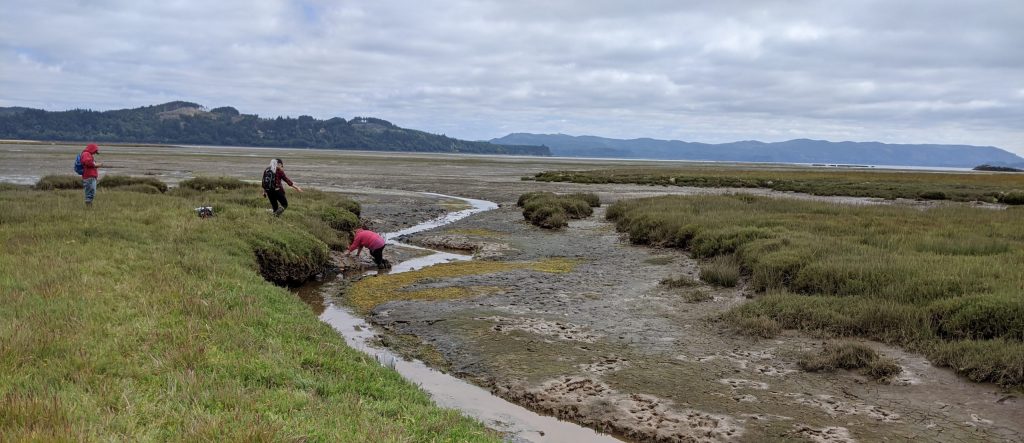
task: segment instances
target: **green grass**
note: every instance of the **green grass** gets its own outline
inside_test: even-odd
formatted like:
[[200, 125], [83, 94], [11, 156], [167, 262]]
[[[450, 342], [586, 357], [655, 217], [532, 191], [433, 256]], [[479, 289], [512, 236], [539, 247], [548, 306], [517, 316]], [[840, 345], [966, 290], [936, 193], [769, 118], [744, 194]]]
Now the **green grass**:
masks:
[[[321, 223], [311, 208], [328, 203], [309, 193], [291, 196], [291, 208], [280, 218], [271, 217], [264, 205], [249, 204], [251, 188], [198, 194], [176, 190], [154, 195], [100, 188], [94, 208], [85, 209], [78, 191], [3, 190], [0, 195], [0, 305], [0, 440], [178, 441], [495, 441], [494, 434], [456, 412], [435, 407], [424, 392], [350, 347], [295, 295], [264, 280], [255, 251], [262, 248], [292, 262], [311, 261], [328, 246], [305, 227], [307, 223]], [[208, 202], [218, 207], [216, 218], [198, 219], [192, 208]]]
[[817, 195], [942, 200], [1000, 202], [1013, 205], [1024, 204], [1024, 174], [978, 173], [943, 173], [921, 172], [796, 170], [792, 168], [764, 167], [747, 168], [734, 166], [728, 168], [696, 166], [685, 168], [630, 168], [584, 171], [549, 171], [538, 173], [533, 179], [538, 181], [588, 183], [624, 183], [648, 185], [731, 188], [765, 188], [780, 191], [791, 191]]
[[925, 353], [936, 363], [949, 366], [974, 380], [996, 382], [1006, 386], [1024, 386], [1024, 229], [1024, 208], [993, 210], [956, 206], [919, 209], [895, 206], [859, 206], [735, 195], [731, 196], [670, 196], [617, 202], [608, 208], [607, 217], [635, 243], [684, 248], [706, 263], [704, 268], [722, 257], [735, 256], [741, 273], [747, 275], [752, 288], [765, 294], [735, 309], [726, 317], [735, 322], [745, 319], [772, 319], [783, 328], [807, 330], [834, 336], [859, 336], [897, 344]]
[[536, 226], [548, 229], [558, 229], [568, 226], [568, 219], [580, 219], [588, 217], [593, 213], [593, 207], [600, 206], [599, 198], [594, 194], [587, 194], [579, 193], [567, 195], [558, 195], [547, 192], [533, 192], [520, 195], [516, 206], [523, 207], [523, 217]]

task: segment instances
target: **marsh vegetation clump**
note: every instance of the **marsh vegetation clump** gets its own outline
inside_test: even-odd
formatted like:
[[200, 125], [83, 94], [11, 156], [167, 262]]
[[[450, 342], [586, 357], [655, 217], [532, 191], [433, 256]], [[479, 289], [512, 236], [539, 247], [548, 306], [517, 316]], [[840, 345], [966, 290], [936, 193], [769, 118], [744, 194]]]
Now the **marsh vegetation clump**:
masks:
[[875, 350], [861, 343], [844, 341], [826, 344], [820, 352], [806, 354], [797, 362], [801, 369], [811, 372], [834, 372], [840, 369], [853, 370], [858, 370], [863, 374], [880, 381], [885, 381], [902, 372], [902, 368], [892, 359], [880, 356]]
[[600, 206], [599, 198], [594, 194], [584, 194], [580, 193], [567, 195], [559, 195], [548, 192], [533, 192], [520, 195], [516, 205], [521, 207], [524, 218], [537, 226], [548, 229], [559, 229], [568, 225], [568, 219], [580, 219], [588, 217], [593, 213], [593, 207]]
[[[774, 338], [782, 331], [782, 327], [777, 321], [772, 318], [763, 316], [733, 316], [730, 318], [731, 322], [737, 329], [742, 334], [754, 337], [766, 338]], [[731, 316], [726, 314], [727, 318]]]
[[698, 286], [702, 283], [697, 280], [685, 275], [680, 276], [671, 278], [667, 278], [660, 281], [659, 284], [670, 288], [684, 288]]
[[700, 266], [700, 279], [706, 282], [724, 287], [735, 287], [739, 281], [741, 271], [739, 262], [733, 254], [715, 256]]
[[38, 180], [34, 187], [36, 190], [56, 190], [77, 189], [81, 189], [83, 185], [83, 181], [81, 176], [73, 175], [47, 175]]
[[728, 320], [746, 330], [748, 319], [771, 319], [782, 328], [806, 330], [841, 337], [863, 337], [900, 345], [924, 353], [937, 363], [951, 367], [974, 380], [996, 382], [1008, 386], [1024, 386], [1024, 293], [1024, 236], [1020, 236], [1021, 207], [995, 211], [956, 205], [919, 209], [895, 206], [857, 206], [741, 195], [717, 196], [667, 196], [616, 202], [608, 208], [607, 216], [633, 243], [683, 248], [702, 261], [701, 280], [725, 285], [734, 280], [720, 277], [723, 262], [748, 280], [751, 289], [763, 294], [731, 311]]
[[197, 177], [179, 182], [178, 188], [189, 189], [199, 191], [228, 190], [233, 190], [247, 188], [251, 188], [255, 189], [259, 186], [254, 183], [248, 183], [236, 178], [226, 177]]
[[153, 177], [138, 177], [123, 175], [104, 175], [99, 182], [99, 186], [105, 188], [121, 188], [128, 191], [147, 193], [163, 193], [168, 190], [168, 186], [157, 178]]
[[[863, 197], [996, 202], [1012, 205], [1024, 204], [1024, 196], [1018, 190], [1024, 188], [1024, 174], [996, 174], [871, 171], [798, 170], [764, 167], [752, 167], [748, 169], [695, 166], [686, 168], [648, 168], [642, 167], [584, 171], [548, 171], [537, 173], [532, 179], [537, 181], [600, 184], [611, 183], [671, 186], [732, 188], [760, 188], [805, 193], [814, 195]], [[1017, 197], [1009, 196], [1016, 191]]]
[[1015, 190], [1001, 194], [998, 199], [999, 202], [1009, 205], [1024, 205], [1024, 191]]
[[683, 297], [686, 302], [691, 303], [699, 303], [712, 300], [715, 298], [707, 290], [703, 289], [692, 289], [684, 292]]

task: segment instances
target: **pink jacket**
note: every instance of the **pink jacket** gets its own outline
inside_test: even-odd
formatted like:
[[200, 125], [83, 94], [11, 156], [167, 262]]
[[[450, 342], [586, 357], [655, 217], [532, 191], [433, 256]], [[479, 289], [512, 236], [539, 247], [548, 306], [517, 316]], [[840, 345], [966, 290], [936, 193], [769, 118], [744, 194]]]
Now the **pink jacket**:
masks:
[[354, 238], [346, 252], [350, 252], [358, 248], [360, 250], [356, 253], [361, 253], [363, 246], [372, 251], [383, 247], [386, 243], [385, 239], [376, 233], [368, 230], [356, 229]]

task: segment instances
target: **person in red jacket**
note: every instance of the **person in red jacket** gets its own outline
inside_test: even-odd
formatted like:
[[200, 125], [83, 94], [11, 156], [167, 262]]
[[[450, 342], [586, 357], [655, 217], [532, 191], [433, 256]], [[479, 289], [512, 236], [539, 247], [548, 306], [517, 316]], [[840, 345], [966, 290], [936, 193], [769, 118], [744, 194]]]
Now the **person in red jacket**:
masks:
[[354, 256], [358, 257], [365, 246], [370, 252], [370, 254], [379, 270], [390, 268], [391, 266], [389, 262], [383, 258], [383, 251], [387, 241], [380, 235], [372, 231], [368, 230], [365, 223], [354, 231], [353, 239], [348, 249], [344, 254], [346, 256], [358, 249]]
[[271, 171], [275, 171], [274, 182], [274, 189], [268, 191], [264, 190], [264, 195], [267, 196], [271, 204], [273, 212], [275, 216], [280, 216], [288, 206], [288, 202], [282, 184], [282, 180], [298, 192], [303, 192], [301, 188], [293, 183], [286, 175], [284, 169], [284, 163], [280, 158], [276, 158], [271, 161], [270, 166]]
[[98, 169], [103, 164], [95, 160], [95, 155], [99, 153], [97, 144], [88, 144], [81, 156], [81, 161], [83, 168], [82, 176], [84, 192], [85, 203], [87, 207], [91, 207], [97, 188]]

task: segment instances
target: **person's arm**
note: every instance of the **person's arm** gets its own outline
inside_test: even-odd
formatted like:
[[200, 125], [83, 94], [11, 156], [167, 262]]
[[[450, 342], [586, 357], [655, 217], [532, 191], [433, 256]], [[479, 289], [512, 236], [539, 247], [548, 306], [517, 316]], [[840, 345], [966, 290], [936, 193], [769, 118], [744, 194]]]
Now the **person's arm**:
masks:
[[298, 192], [303, 192], [303, 190], [292, 182], [282, 170], [281, 173], [281, 177], [283, 181], [287, 183], [290, 187], [294, 189]]
[[96, 161], [91, 153], [85, 152], [82, 156], [82, 163], [84, 167], [91, 168], [97, 168], [102, 166], [102, 163]]
[[362, 240], [359, 235], [355, 235], [348, 249], [345, 253], [345, 255], [349, 255], [357, 248], [360, 250], [354, 255], [358, 256], [362, 249], [362, 243], [361, 245]]

